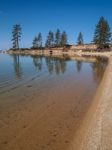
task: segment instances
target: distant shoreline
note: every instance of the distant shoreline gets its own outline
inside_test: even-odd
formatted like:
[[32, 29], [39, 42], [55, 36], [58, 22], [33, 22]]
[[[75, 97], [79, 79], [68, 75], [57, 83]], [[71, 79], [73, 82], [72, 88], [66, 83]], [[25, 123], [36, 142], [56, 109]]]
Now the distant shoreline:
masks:
[[12, 54], [25, 55], [32, 55], [36, 56], [34, 55], [41, 56], [59, 56], [68, 55], [69, 57], [73, 57], [74, 55], [81, 56], [95, 56], [108, 57], [112, 56], [112, 51], [108, 51], [104, 50], [106, 51], [103, 50], [99, 52], [96, 50], [92, 51], [94, 50], [89, 51], [91, 50], [73, 50], [69, 49], [65, 50], [59, 49], [51, 49], [39, 50], [35, 50], [31, 49], [33, 50], [22, 50], [24, 51], [20, 50], [16, 50], [18, 51], [11, 50], [7, 51], [8, 54]]

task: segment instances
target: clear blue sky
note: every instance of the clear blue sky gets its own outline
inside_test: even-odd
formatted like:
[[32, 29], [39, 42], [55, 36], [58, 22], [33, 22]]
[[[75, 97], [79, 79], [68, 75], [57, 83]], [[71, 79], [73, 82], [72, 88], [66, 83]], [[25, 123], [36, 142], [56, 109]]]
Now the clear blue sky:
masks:
[[49, 30], [53, 30], [54, 32], [58, 27], [60, 30], [64, 30], [66, 31], [68, 35], [69, 43], [76, 43], [76, 39], [79, 32], [83, 32], [85, 44], [91, 42], [93, 36], [95, 25], [97, 22], [100, 16], [104, 16], [108, 21], [110, 25], [111, 28], [112, 26], [112, 0], [0, 0], [0, 49], [6, 49], [11, 47], [12, 46], [11, 39], [11, 30], [13, 25], [18, 23], [21, 24], [22, 28], [22, 34], [21, 47], [29, 47], [31, 46], [33, 37], [41, 31], [43, 36], [43, 42]]

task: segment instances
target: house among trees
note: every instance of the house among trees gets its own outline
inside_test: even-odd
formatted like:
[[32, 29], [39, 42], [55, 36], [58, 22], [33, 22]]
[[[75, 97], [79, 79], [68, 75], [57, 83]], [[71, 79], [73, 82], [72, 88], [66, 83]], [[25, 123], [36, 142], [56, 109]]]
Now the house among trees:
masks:
[[67, 44], [63, 47], [63, 51], [67, 51], [72, 49], [73, 45]]

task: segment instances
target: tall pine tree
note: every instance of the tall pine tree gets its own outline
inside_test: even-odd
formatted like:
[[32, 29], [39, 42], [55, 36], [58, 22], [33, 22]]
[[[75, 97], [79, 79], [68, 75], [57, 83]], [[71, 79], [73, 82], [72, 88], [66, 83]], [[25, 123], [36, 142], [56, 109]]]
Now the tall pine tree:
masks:
[[35, 36], [32, 44], [33, 44], [33, 48], [36, 49], [41, 49], [42, 47], [42, 36], [40, 32], [38, 35], [39, 36]]
[[49, 31], [45, 45], [45, 47], [50, 48], [52, 48], [54, 45], [54, 33], [51, 31]]
[[42, 48], [42, 34], [40, 32], [38, 35], [38, 39], [37, 37], [38, 41], [38, 47], [41, 48]]
[[61, 47], [65, 46], [67, 43], [67, 35], [65, 31], [63, 31], [61, 35], [61, 39], [60, 43]]
[[21, 34], [22, 29], [20, 25], [21, 24], [17, 24], [13, 26], [12, 32], [12, 36], [13, 48], [14, 50], [18, 50], [19, 48], [19, 41], [21, 40], [21, 36], [22, 32]]
[[77, 44], [79, 45], [83, 45], [83, 36], [81, 32], [80, 32], [77, 39]]
[[38, 48], [38, 41], [37, 36], [35, 36], [32, 43], [33, 44], [33, 48], [36, 49]]
[[59, 29], [58, 28], [55, 34], [55, 45], [56, 47], [60, 47], [61, 35], [61, 33]]
[[97, 23], [96, 27], [93, 40], [94, 44], [97, 44], [98, 46], [98, 48], [109, 48], [109, 44], [111, 41], [111, 34], [109, 25], [107, 21], [107, 19], [106, 21], [104, 17], [101, 17], [99, 20], [98, 25]]

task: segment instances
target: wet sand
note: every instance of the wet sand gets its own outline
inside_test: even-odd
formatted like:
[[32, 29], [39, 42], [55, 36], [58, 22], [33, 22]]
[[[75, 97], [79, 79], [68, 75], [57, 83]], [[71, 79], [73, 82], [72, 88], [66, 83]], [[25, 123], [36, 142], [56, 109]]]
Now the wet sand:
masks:
[[112, 95], [111, 91], [112, 87], [112, 57], [109, 58], [109, 63], [104, 75], [103, 79], [98, 89], [93, 102], [86, 115], [83, 121], [83, 122], [77, 131], [76, 136], [72, 142], [69, 148], [69, 150], [77, 149], [75, 150], [112, 150], [112, 118], [111, 120], [112, 114]]

